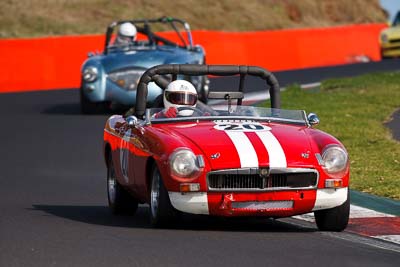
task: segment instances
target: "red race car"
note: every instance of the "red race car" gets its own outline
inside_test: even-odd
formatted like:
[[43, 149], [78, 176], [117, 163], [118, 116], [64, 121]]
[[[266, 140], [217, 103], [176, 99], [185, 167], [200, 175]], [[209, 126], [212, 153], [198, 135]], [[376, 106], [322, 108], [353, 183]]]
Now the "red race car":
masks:
[[[107, 183], [109, 206], [114, 213], [135, 212], [139, 203], [150, 203], [150, 222], [155, 226], [162, 226], [171, 222], [180, 212], [218, 216], [264, 216], [274, 218], [285, 217], [314, 212], [317, 226], [322, 231], [341, 231], [347, 227], [350, 206], [349, 193], [349, 158], [345, 148], [339, 141], [330, 135], [312, 127], [320, 122], [315, 114], [306, 115], [305, 111], [280, 109], [280, 86], [273, 74], [261, 68], [249, 66], [177, 65], [158, 65], [148, 70], [142, 75], [138, 86], [136, 108], [132, 116], [113, 115], [107, 120], [104, 131], [104, 155], [107, 167]], [[195, 105], [177, 107], [177, 117], [157, 116], [163, 108], [145, 108], [149, 82], [154, 82], [162, 88], [166, 88], [168, 84], [166, 77], [174, 79], [188, 75], [203, 75], [224, 76], [235, 75], [240, 77], [239, 90], [234, 92], [209, 92], [210, 103], [206, 105], [198, 101]], [[244, 80], [247, 75], [257, 76], [266, 82], [266, 89], [270, 93], [271, 108], [241, 105], [244, 95]], [[179, 116], [180, 111], [186, 111], [184, 116]]]

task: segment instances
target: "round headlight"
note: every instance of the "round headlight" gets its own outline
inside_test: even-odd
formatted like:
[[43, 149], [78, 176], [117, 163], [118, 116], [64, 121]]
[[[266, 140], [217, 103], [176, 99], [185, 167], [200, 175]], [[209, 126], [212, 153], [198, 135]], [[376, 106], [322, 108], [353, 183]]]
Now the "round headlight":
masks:
[[382, 35], [381, 33], [381, 42], [384, 43], [388, 42], [388, 38], [387, 34], [383, 33]]
[[87, 82], [92, 82], [96, 80], [98, 75], [98, 71], [97, 68], [93, 67], [88, 67], [84, 69], [83, 74], [83, 80]]
[[192, 178], [198, 173], [199, 169], [196, 163], [197, 162], [196, 157], [192, 151], [187, 149], [176, 150], [171, 156], [170, 159], [170, 166], [172, 174], [179, 177], [185, 178]]
[[348, 162], [348, 155], [346, 151], [342, 148], [334, 145], [335, 146], [328, 146], [323, 152], [322, 157], [324, 164], [324, 168], [327, 173], [332, 174], [336, 174], [340, 173], [346, 169]]

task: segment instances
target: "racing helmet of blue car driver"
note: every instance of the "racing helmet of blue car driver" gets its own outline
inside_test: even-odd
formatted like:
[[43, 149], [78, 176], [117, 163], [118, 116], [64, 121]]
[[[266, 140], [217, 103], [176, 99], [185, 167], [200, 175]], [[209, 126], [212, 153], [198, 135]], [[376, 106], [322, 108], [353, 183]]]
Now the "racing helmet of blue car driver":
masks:
[[[178, 108], [183, 107], [194, 107], [195, 109], [198, 97], [197, 92], [194, 86], [189, 82], [185, 80], [175, 80], [168, 84], [167, 88], [164, 91], [163, 101], [165, 109], [167, 110], [172, 107]], [[178, 111], [178, 115], [183, 116], [191, 116], [194, 110], [186, 109]]]
[[131, 23], [130, 22], [126, 22], [121, 24], [118, 30], [118, 33], [115, 41], [115, 45], [127, 45], [131, 43], [136, 40], [137, 30], [135, 26]]

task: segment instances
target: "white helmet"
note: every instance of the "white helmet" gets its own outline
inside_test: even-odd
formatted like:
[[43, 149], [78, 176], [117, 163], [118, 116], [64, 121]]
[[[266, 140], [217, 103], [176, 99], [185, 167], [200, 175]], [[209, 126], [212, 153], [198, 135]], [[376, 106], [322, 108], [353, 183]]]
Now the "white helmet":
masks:
[[[171, 107], [179, 108], [180, 107], [196, 107], [197, 99], [198, 98], [196, 89], [191, 83], [185, 80], [175, 80], [170, 83], [165, 90], [163, 100], [165, 109], [169, 109]], [[178, 115], [183, 116], [190, 116], [193, 114], [193, 110], [186, 109], [188, 110], [182, 110], [178, 112]]]
[[122, 24], [121, 24], [118, 31], [118, 35], [116, 41], [119, 44], [128, 44], [131, 42], [136, 40], [137, 30], [135, 26], [131, 23], [130, 22], [126, 22]]

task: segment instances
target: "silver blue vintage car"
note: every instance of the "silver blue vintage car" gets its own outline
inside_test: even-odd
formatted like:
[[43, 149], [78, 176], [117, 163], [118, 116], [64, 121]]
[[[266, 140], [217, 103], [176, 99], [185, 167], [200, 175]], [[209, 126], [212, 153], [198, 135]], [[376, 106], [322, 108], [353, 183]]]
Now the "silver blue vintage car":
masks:
[[[161, 64], [205, 64], [205, 50], [199, 45], [194, 45], [189, 24], [182, 20], [169, 17], [163, 17], [156, 19], [128, 20], [112, 22], [106, 29], [104, 52], [100, 53], [89, 53], [89, 57], [84, 63], [81, 70], [80, 102], [82, 113], [94, 113], [105, 112], [114, 107], [134, 107], [136, 100], [136, 90], [139, 79], [146, 69]], [[126, 22], [130, 22], [136, 27], [138, 35], [143, 38], [123, 46], [116, 44], [114, 31]], [[165, 76], [166, 80], [177, 79], [186, 79], [193, 83], [198, 92], [200, 101], [207, 102], [208, 88], [209, 81], [206, 76], [189, 77], [171, 77]], [[162, 99], [162, 89], [153, 83], [148, 86], [147, 106], [158, 106]], [[159, 32], [167, 28], [172, 29], [172, 34], [166, 35]], [[156, 29], [158, 33], [153, 32], [152, 28]]]

